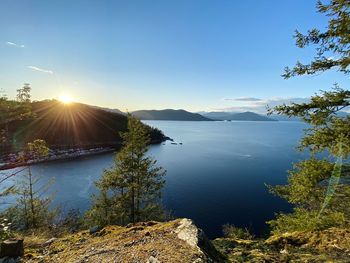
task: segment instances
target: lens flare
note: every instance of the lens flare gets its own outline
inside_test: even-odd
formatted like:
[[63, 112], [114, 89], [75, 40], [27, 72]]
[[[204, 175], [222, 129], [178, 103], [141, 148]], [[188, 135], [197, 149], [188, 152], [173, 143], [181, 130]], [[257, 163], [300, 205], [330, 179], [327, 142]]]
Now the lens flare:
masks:
[[71, 103], [73, 100], [71, 96], [67, 94], [61, 94], [59, 97], [59, 101], [63, 102], [61, 103], [67, 104]]

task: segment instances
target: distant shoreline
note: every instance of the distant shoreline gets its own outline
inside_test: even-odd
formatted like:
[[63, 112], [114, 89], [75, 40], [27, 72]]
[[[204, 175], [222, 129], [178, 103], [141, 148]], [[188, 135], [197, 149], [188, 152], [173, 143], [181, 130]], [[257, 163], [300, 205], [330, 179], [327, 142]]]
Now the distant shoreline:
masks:
[[[17, 163], [15, 159], [11, 161], [11, 160], [0, 163], [0, 171], [12, 169], [19, 167], [21, 167], [40, 163], [51, 162], [62, 160], [72, 160], [80, 157], [96, 155], [106, 153], [118, 151], [121, 147], [121, 144], [115, 144], [117, 145], [102, 147], [94, 147], [85, 149], [83, 148], [72, 148], [64, 150], [56, 149], [50, 149], [49, 155], [43, 158], [37, 159], [33, 159], [26, 161], [18, 162]], [[150, 145], [159, 144], [167, 140], [174, 141], [170, 137], [165, 136], [160, 140], [153, 140]], [[15, 158], [15, 154], [13, 154], [13, 158]]]
[[0, 171], [3, 170], [7, 170], [16, 168], [40, 163], [57, 161], [62, 160], [70, 160], [75, 159], [81, 157], [101, 154], [115, 151], [119, 148], [115, 147], [98, 147], [100, 148], [82, 149], [80, 148], [76, 149], [60, 150], [53, 153], [52, 152], [50, 156], [44, 158], [29, 160], [25, 162], [7, 162], [0, 164]]

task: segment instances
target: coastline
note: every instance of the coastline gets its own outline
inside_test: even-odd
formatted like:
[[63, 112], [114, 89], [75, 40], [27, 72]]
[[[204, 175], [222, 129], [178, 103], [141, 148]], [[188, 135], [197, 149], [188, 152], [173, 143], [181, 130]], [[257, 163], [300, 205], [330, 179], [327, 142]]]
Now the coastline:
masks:
[[[15, 160], [16, 156], [17, 155], [13, 154], [13, 160], [11, 160], [0, 163], [0, 171], [12, 169], [16, 168], [40, 163], [57, 161], [62, 160], [72, 160], [80, 157], [87, 156], [96, 155], [116, 151], [121, 148], [121, 144], [116, 144], [116, 145], [104, 147], [80, 148], [72, 148], [64, 150], [56, 149], [50, 149], [49, 155], [45, 157], [36, 159], [31, 159], [27, 161], [23, 161], [19, 162]], [[159, 140], [152, 140], [150, 145], [159, 144], [165, 141], [169, 140], [170, 142], [174, 140], [166, 136]]]
[[34, 159], [23, 162], [8, 162], [0, 163], [0, 171], [5, 170], [7, 170], [19, 167], [46, 162], [51, 162], [61, 160], [70, 160], [85, 156], [88, 156], [101, 154], [115, 151], [119, 148], [115, 147], [97, 147], [99, 148], [83, 149], [80, 148], [76, 149], [60, 150], [51, 152], [47, 157], [42, 158], [38, 159]]

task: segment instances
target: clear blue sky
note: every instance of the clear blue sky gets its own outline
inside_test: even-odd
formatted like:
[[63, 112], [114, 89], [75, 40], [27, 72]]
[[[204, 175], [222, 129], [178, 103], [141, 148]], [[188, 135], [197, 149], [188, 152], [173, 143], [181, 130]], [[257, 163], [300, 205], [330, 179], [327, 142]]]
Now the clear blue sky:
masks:
[[261, 101], [276, 101], [286, 98], [306, 98], [321, 89], [328, 89], [336, 81], [341, 84], [349, 84], [348, 79], [335, 71], [316, 76], [284, 80], [280, 76], [285, 66], [294, 64], [297, 59], [307, 62], [314, 54], [313, 49], [301, 50], [295, 47], [292, 35], [295, 29], [303, 31], [315, 26], [325, 28], [327, 18], [316, 12], [315, 0], [257, 0], [253, 1], [223, 0], [173, 0], [75, 1], [71, 0], [49, 1], [1, 0], [0, 8], [0, 86], [10, 97], [14, 95], [16, 89], [26, 82], [31, 83], [34, 99], [56, 98], [63, 93], [70, 93], [76, 101], [124, 110], [176, 108], [182, 108], [192, 111], [249, 107], [257, 100], [241, 99], [247, 97], [257, 98]]

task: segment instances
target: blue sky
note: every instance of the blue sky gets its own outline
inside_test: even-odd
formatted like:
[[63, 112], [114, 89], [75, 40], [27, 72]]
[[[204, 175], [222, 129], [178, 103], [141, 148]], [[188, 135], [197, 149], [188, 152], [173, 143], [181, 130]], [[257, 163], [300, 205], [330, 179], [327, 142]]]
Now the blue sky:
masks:
[[303, 50], [296, 48], [292, 35], [296, 28], [303, 32], [312, 27], [326, 28], [326, 17], [316, 12], [315, 0], [257, 0], [253, 1], [221, 0], [177, 0], [71, 1], [34, 1], [1, 0], [0, 6], [0, 86], [11, 98], [23, 83], [30, 83], [33, 89], [33, 99], [57, 98], [61, 93], [69, 93], [76, 101], [124, 110], [178, 108], [194, 111], [261, 109], [262, 103], [276, 103], [288, 99], [303, 100], [321, 89], [329, 89], [335, 81], [344, 86], [350, 82], [339, 72], [328, 72], [321, 75], [284, 80], [281, 76], [284, 67], [293, 65], [297, 59], [307, 62], [314, 56], [313, 48]]

